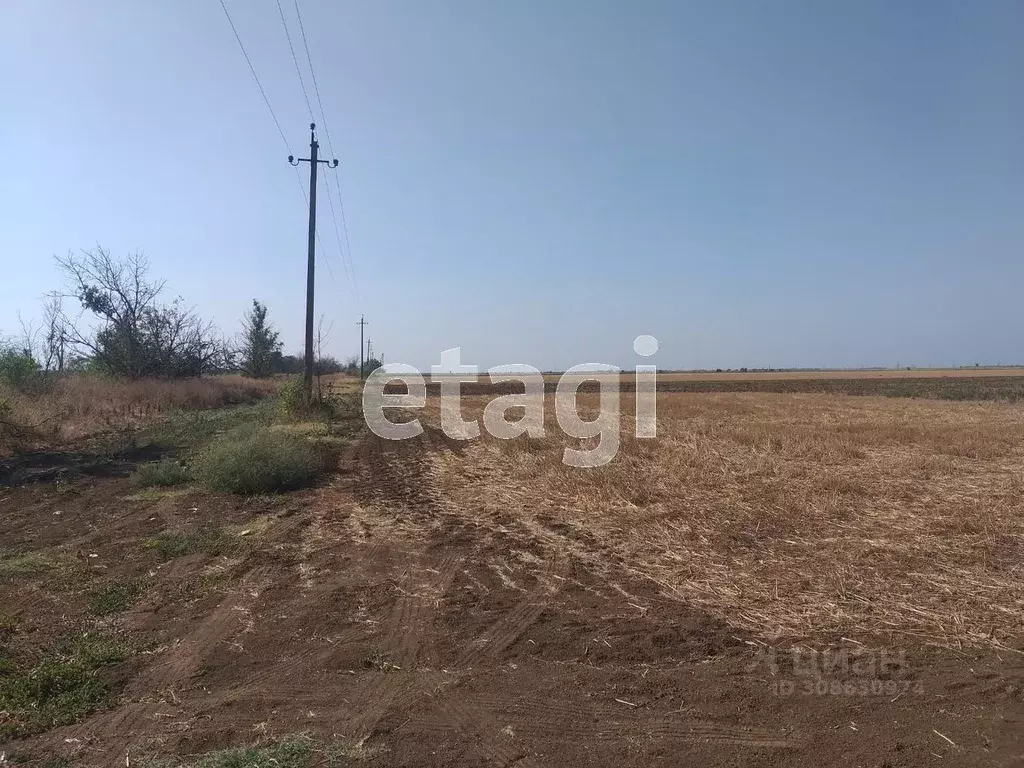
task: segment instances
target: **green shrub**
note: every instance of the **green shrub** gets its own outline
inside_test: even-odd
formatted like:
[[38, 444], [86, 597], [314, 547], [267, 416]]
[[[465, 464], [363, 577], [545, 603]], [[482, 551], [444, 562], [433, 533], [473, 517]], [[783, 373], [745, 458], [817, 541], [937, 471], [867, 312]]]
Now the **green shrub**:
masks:
[[36, 384], [40, 377], [38, 364], [34, 358], [26, 352], [9, 348], [0, 350], [0, 382], [5, 383], [20, 391], [28, 390]]
[[58, 563], [55, 559], [46, 553], [29, 551], [31, 552], [0, 552], [0, 578], [28, 576], [46, 572], [56, 567]]
[[113, 689], [101, 669], [120, 662], [130, 656], [131, 648], [112, 637], [94, 633], [69, 637], [49, 650], [35, 663], [27, 667], [19, 666], [0, 676], [0, 709], [6, 716], [0, 720], [0, 741], [41, 731], [79, 721], [108, 700]]
[[258, 427], [238, 429], [225, 435], [210, 445], [195, 458], [194, 472], [198, 480], [211, 490], [247, 494], [254, 494], [286, 491], [309, 486], [323, 467], [323, 459], [317, 450], [304, 438], [278, 430]]
[[237, 540], [227, 534], [220, 525], [212, 523], [200, 523], [185, 530], [161, 533], [144, 540], [144, 546], [158, 553], [162, 559], [169, 560], [188, 554], [200, 552], [215, 556], [232, 551], [237, 544]]
[[277, 410], [282, 417], [295, 418], [305, 413], [309, 405], [306, 397], [303, 377], [292, 377], [279, 388], [277, 399]]
[[113, 582], [93, 589], [89, 596], [89, 612], [96, 616], [105, 616], [126, 610], [142, 593], [145, 589], [145, 583], [139, 580], [120, 582]]
[[231, 748], [194, 757], [159, 760], [143, 760], [142, 768], [312, 768], [316, 766], [341, 766], [349, 764], [359, 757], [358, 751], [351, 749], [346, 750], [329, 744], [325, 750], [305, 734], [295, 734], [278, 741], [256, 746]]
[[143, 465], [135, 472], [132, 479], [135, 484], [142, 487], [168, 487], [186, 482], [189, 478], [187, 469], [178, 461], [167, 459]]

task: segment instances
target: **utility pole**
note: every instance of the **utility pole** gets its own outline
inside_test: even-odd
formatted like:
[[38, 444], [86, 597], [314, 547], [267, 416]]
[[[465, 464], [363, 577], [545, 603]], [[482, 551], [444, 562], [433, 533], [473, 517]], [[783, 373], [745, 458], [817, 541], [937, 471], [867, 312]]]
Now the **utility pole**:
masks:
[[364, 343], [364, 327], [368, 324], [365, 320], [365, 316], [361, 314], [361, 320], [356, 324], [360, 326], [360, 380], [362, 381], [364, 377], [364, 371], [365, 367], [364, 362], [364, 352], [365, 348]]
[[372, 340], [369, 338], [367, 338], [367, 360], [369, 361], [373, 359], [372, 354]]
[[304, 373], [304, 389], [307, 402], [311, 401], [314, 367], [314, 301], [315, 267], [316, 216], [317, 166], [322, 162], [333, 168], [337, 168], [338, 160], [327, 161], [318, 159], [318, 144], [315, 137], [315, 123], [310, 123], [311, 138], [309, 158], [295, 158], [289, 154], [288, 162], [296, 167], [301, 162], [308, 162], [310, 166], [308, 249], [306, 301], [305, 348]]

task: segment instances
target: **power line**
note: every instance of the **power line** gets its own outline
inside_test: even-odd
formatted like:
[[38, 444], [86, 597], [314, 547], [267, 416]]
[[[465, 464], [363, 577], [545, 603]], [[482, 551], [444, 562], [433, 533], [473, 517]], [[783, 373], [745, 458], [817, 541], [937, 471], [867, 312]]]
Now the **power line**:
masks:
[[277, 6], [288, 44], [304, 98], [308, 109], [311, 121], [315, 120], [315, 118], [304, 82], [292, 41], [285, 16], [282, 8], [280, 0], [277, 0]]
[[[285, 15], [280, 0], [276, 0], [279, 13], [300, 85], [311, 121], [315, 121], [315, 117], [304, 81], [299, 63], [297, 58]], [[326, 189], [339, 252], [339, 259], [354, 296], [358, 296], [354, 276], [350, 271], [345, 255], [345, 251], [339, 231], [337, 217], [329, 182], [328, 181]], [[332, 279], [334, 279], [333, 270], [328, 259], [324, 259]], [[320, 245], [325, 254], [330, 252], [325, 249]]]
[[[258, 76], [231, 17], [224, 0], [219, 0], [235, 38], [261, 94], [286, 149], [290, 152], [290, 145]], [[302, 184], [301, 178], [296, 167], [295, 171], [298, 184], [308, 207], [308, 197]]]
[[[313, 112], [298, 60], [295, 51], [285, 15], [280, 0], [276, 2], [280, 17], [301, 89], [310, 117], [311, 122], [315, 120], [315, 116]], [[309, 204], [309, 199], [296, 166], [296, 174], [307, 208]], [[329, 258], [323, 261], [327, 267], [332, 282], [336, 282]], [[324, 253], [328, 252], [323, 246], [317, 229], [316, 236], [317, 242]], [[328, 194], [330, 198], [330, 190], [328, 184]], [[339, 240], [339, 252], [341, 249], [341, 245]]]
[[220, 0], [221, 6], [232, 30], [241, 51], [249, 67], [251, 73], [255, 81], [282, 140], [288, 150], [289, 144], [284, 132], [253, 66], [231, 17], [224, 0]]
[[[346, 247], [349, 255], [348, 261], [351, 268], [351, 275], [358, 297], [358, 286], [355, 279], [354, 261], [351, 254], [351, 249], [348, 232], [339, 178], [340, 172], [334, 176], [339, 201], [339, 205]], [[333, 213], [333, 204], [331, 201], [330, 191], [328, 187], [328, 199], [332, 206]], [[337, 229], [337, 223], [335, 220], [335, 226]], [[329, 148], [331, 142], [328, 140]], [[331, 149], [332, 153], [333, 156], [333, 149]]]
[[[297, 167], [295, 167], [296, 178], [297, 178], [307, 209], [309, 206], [309, 198], [305, 188], [302, 184], [301, 177]], [[329, 260], [325, 259], [324, 263], [327, 267], [331, 281], [337, 283]], [[325, 253], [328, 251], [323, 245], [317, 228], [315, 232], [316, 239], [321, 251]]]
[[[312, 62], [298, 0], [293, 0], [304, 48], [306, 54], [315, 93], [317, 99], [325, 134], [332, 157], [336, 157], [331, 136], [322, 103], [314, 68]], [[335, 180], [339, 201], [339, 205], [344, 233], [352, 282], [358, 297], [358, 286], [355, 276], [354, 261], [352, 257], [341, 189], [339, 179], [340, 174], [335, 174]], [[328, 198], [331, 205], [333, 215], [333, 204], [328, 184]]]
[[[300, 175], [297, 166], [295, 166], [295, 172], [307, 209], [309, 206], [309, 198], [305, 188], [302, 184]], [[325, 259], [324, 262], [327, 267], [331, 281], [337, 283], [329, 260]], [[328, 251], [323, 245], [317, 228], [315, 232], [316, 239], [321, 251], [325, 253]]]
[[[244, 58], [254, 79], [286, 149], [290, 152], [290, 145], [258, 76], [231, 17], [224, 0], [219, 1]], [[309, 204], [309, 199], [296, 166], [295, 176], [307, 208]], [[330, 266], [329, 262], [325, 262], [332, 280], [334, 280], [333, 271]], [[316, 237], [321, 249], [324, 250], [318, 231]], [[307, 96], [306, 101], [312, 118], [312, 109]], [[298, 71], [298, 63], [293, 50], [292, 54]], [[301, 74], [299, 74], [300, 84], [302, 84]], [[291, 48], [291, 41], [289, 35], [289, 45]], [[302, 93], [306, 93], [304, 85]], [[287, 28], [285, 24], [285, 30], [287, 35]], [[280, 11], [280, 2], [278, 6]]]
[[350, 272], [348, 262], [351, 262], [351, 257], [346, 261], [339, 231], [336, 213], [329, 182], [326, 187], [331, 214], [342, 263], [343, 268], [353, 290], [354, 295], [358, 298], [358, 291], [354, 277], [354, 272]]
[[[344, 211], [340, 185], [336, 173], [335, 178], [345, 237], [345, 245], [343, 246], [337, 220], [337, 215], [329, 182], [327, 186], [327, 195], [342, 265], [354, 294], [358, 301], [359, 293], [356, 278]], [[321, 116], [330, 151], [334, 155], [333, 145], [326, 119], [313, 66], [299, 6], [297, 0], [293, 0], [312, 80], [317, 98]], [[309, 105], [307, 96], [307, 107]]]

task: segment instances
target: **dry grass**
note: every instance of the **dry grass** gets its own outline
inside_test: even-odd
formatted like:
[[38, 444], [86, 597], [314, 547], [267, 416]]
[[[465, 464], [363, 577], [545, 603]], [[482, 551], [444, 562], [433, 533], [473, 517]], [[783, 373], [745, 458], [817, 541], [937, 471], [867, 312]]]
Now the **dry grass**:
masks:
[[[658, 584], [666, 596], [700, 606], [738, 627], [771, 638], [795, 642], [886, 636], [887, 642], [914, 639], [949, 647], [979, 646], [1024, 647], [1024, 409], [1014, 405], [805, 395], [660, 393], [658, 439], [632, 440], [632, 414], [623, 402], [623, 447], [613, 463], [591, 471], [562, 466], [561, 449], [567, 442], [554, 425], [550, 397], [546, 414], [552, 422], [546, 438], [506, 442], [489, 438], [469, 443], [464, 451], [434, 451], [429, 476], [452, 513], [513, 521], [557, 552], [567, 553], [597, 569], [621, 568]], [[463, 404], [466, 414], [479, 416], [484, 401], [476, 398]], [[597, 406], [594, 395], [582, 395], [579, 403]]]
[[[74, 375], [57, 380], [42, 394], [23, 394], [0, 386], [0, 399], [8, 401], [12, 408], [11, 420], [16, 424], [29, 427], [21, 439], [32, 444], [60, 444], [90, 435], [136, 428], [174, 411], [206, 409], [228, 405], [253, 402], [276, 391], [280, 382], [272, 379], [258, 380], [236, 375], [229, 375], [181, 380], [120, 380], [88, 375]], [[6, 447], [0, 442], [0, 453]]]

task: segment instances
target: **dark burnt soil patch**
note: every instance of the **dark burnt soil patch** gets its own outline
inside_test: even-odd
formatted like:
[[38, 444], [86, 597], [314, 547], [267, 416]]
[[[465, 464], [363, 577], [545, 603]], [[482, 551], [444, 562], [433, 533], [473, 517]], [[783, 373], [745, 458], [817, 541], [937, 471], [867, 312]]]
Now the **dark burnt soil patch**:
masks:
[[148, 445], [125, 448], [115, 453], [74, 451], [58, 452], [49, 451], [31, 452], [13, 456], [0, 461], [0, 488], [32, 484], [56, 484], [72, 482], [78, 478], [108, 478], [127, 477], [142, 463], [159, 458], [163, 453], [159, 446]]
[[264, 425], [271, 422], [274, 414], [272, 400], [251, 405], [243, 405], [206, 411], [197, 411], [176, 413], [158, 422], [132, 430], [87, 436], [68, 444], [44, 450], [27, 451], [0, 459], [0, 489], [30, 484], [56, 484], [64, 489], [84, 479], [128, 477], [142, 465], [164, 458], [180, 456], [241, 425]]

